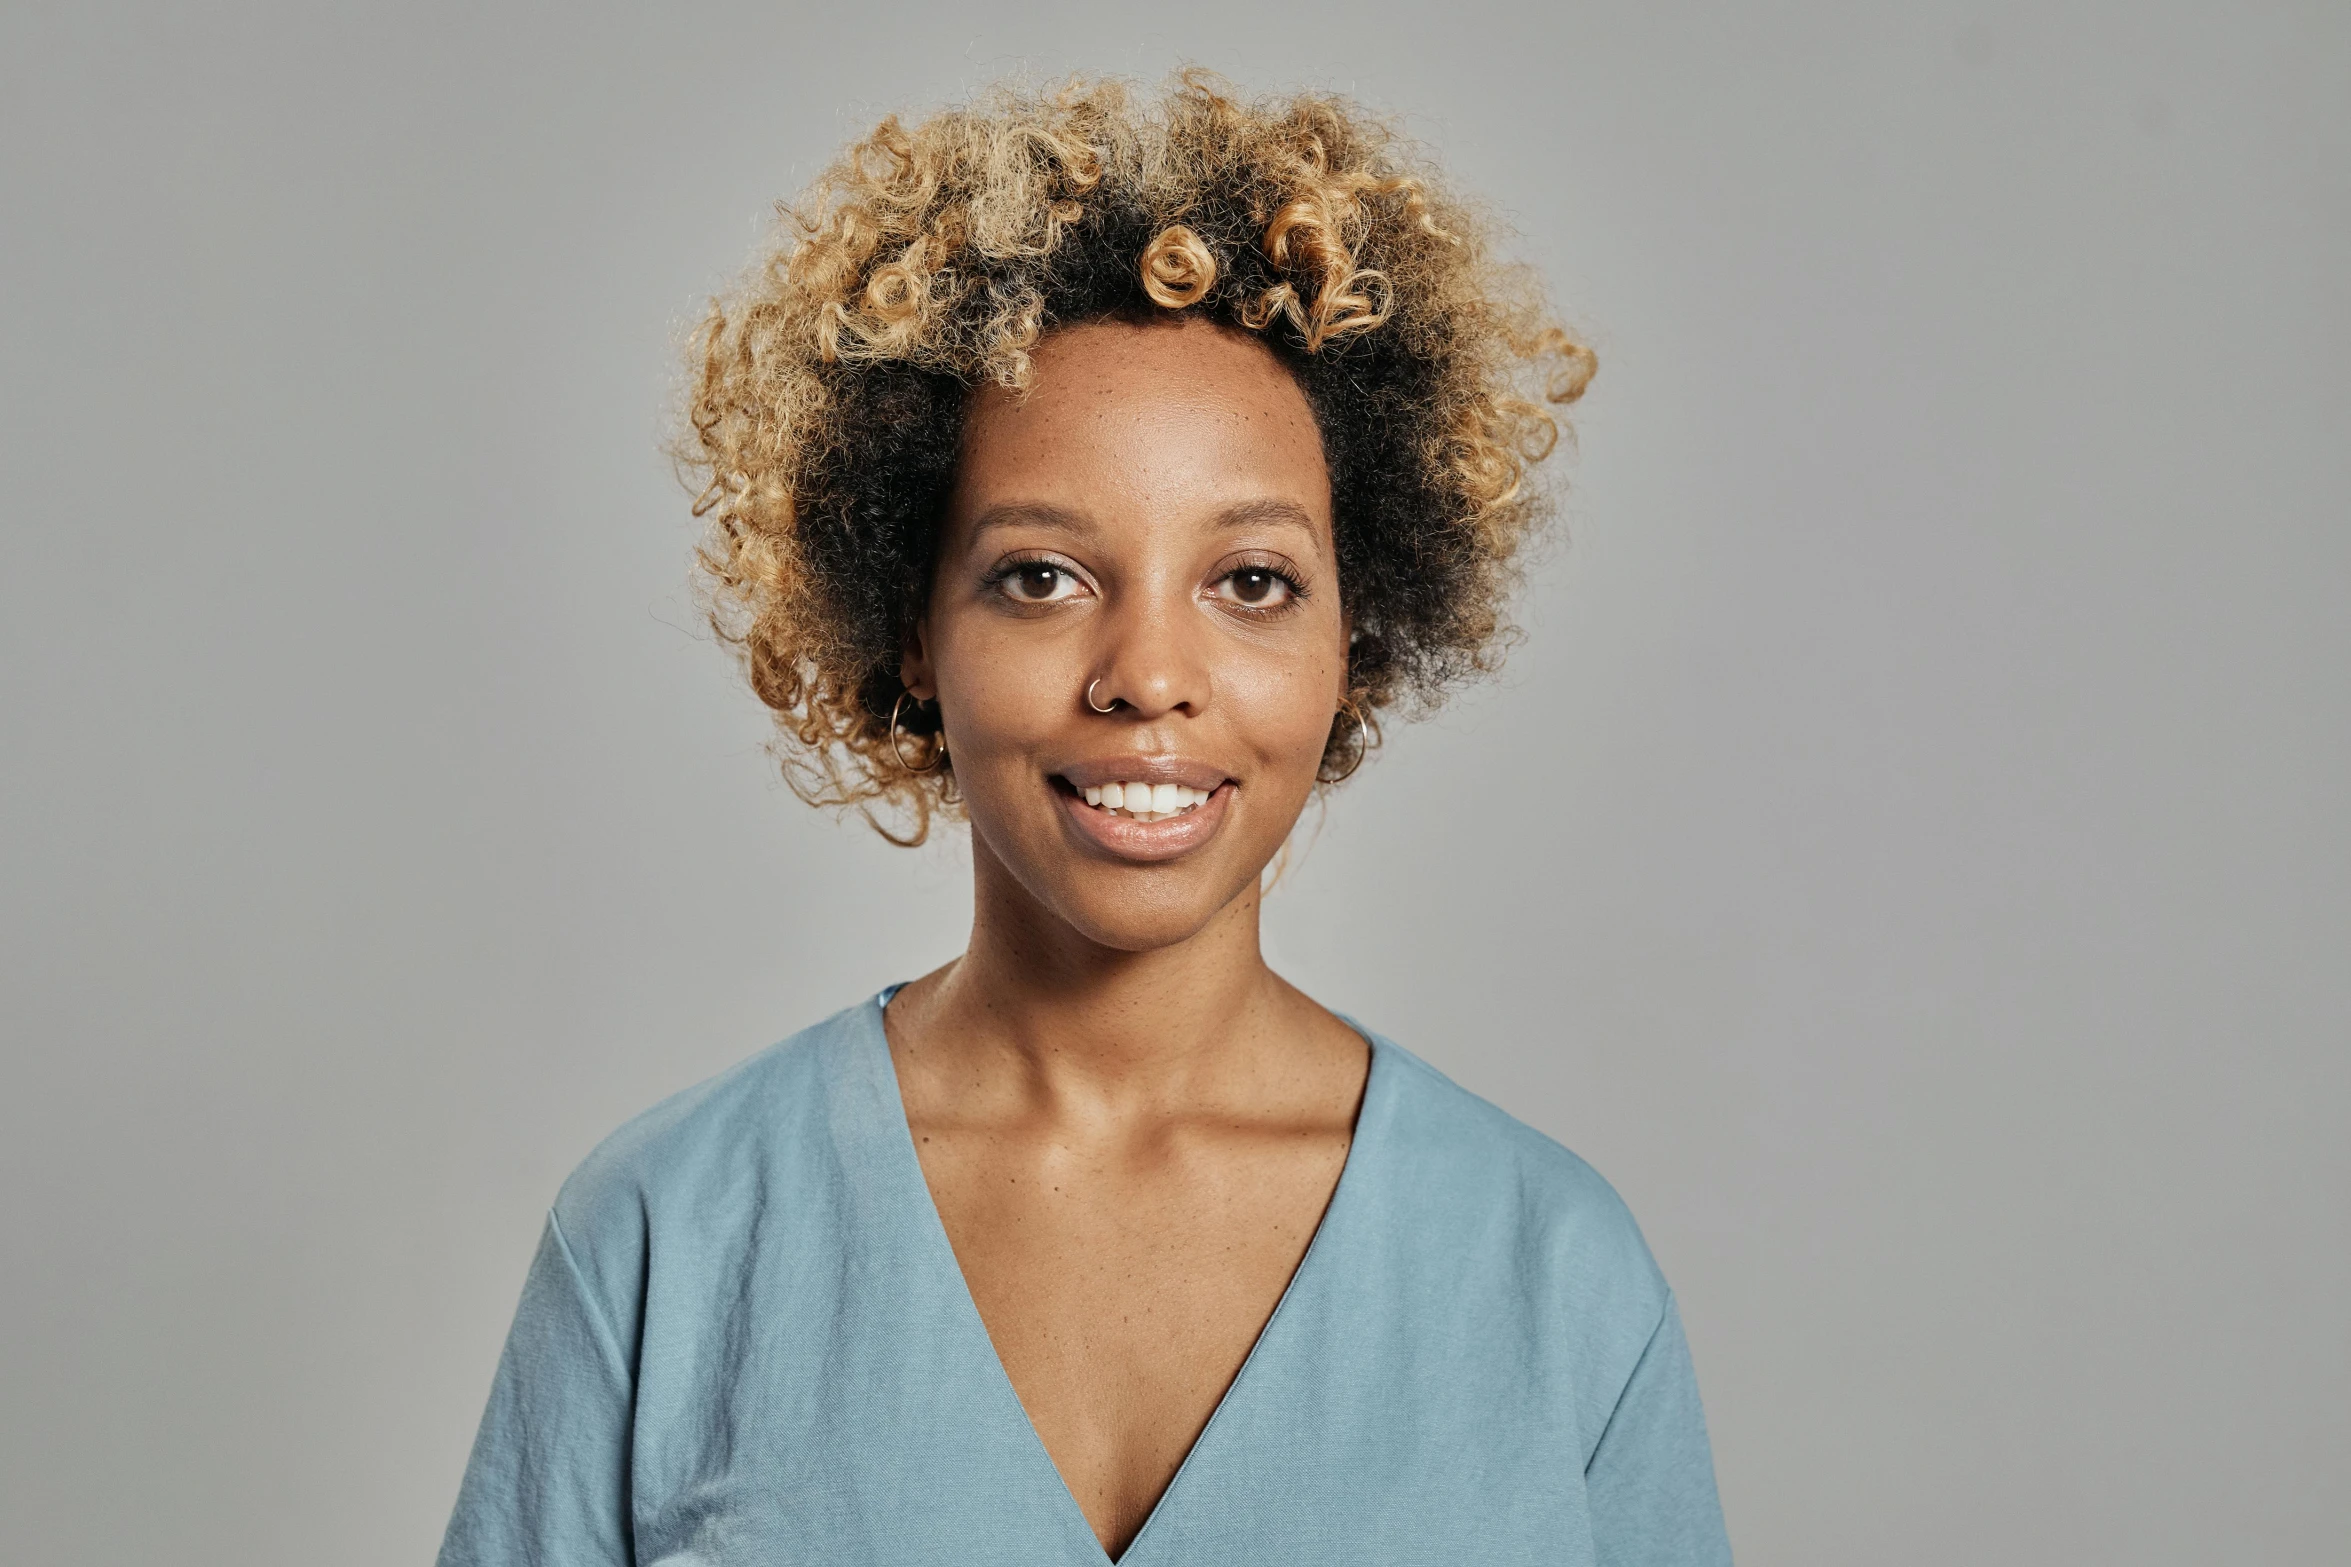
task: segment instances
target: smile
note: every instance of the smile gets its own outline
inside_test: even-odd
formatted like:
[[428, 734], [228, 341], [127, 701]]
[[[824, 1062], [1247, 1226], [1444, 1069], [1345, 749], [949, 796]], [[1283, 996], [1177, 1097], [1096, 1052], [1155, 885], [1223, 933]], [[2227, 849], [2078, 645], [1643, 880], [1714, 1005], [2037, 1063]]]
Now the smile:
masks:
[[1239, 783], [1221, 768], [1207, 762], [1176, 757], [1102, 757], [1072, 765], [1049, 776], [1067, 826], [1092, 850], [1129, 863], [1162, 863], [1188, 855], [1217, 839], [1232, 811]]
[[1205, 804], [1213, 792], [1174, 783], [1111, 782], [1098, 787], [1086, 787], [1080, 792], [1086, 804], [1104, 812], [1140, 822], [1153, 822], [1187, 813]]

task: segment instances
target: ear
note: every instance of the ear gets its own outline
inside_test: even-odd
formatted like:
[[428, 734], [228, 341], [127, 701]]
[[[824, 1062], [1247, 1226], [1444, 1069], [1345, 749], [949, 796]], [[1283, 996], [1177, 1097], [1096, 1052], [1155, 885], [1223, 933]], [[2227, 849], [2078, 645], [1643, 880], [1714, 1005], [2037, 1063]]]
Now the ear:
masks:
[[917, 621], [910, 633], [901, 654], [900, 675], [902, 685], [919, 703], [935, 700], [937, 693], [935, 674], [929, 655], [927, 617]]

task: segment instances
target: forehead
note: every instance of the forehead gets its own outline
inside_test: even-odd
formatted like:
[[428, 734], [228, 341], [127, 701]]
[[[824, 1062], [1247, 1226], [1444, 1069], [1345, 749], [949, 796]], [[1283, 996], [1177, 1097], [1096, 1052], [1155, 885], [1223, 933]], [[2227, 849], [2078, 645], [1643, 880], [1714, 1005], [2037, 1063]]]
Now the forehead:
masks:
[[1327, 523], [1330, 485], [1319, 432], [1304, 394], [1272, 352], [1250, 335], [1196, 320], [1177, 323], [1091, 323], [1054, 332], [1035, 350], [1033, 384], [1023, 393], [990, 386], [976, 395], [967, 417], [957, 479], [958, 511], [1015, 500], [1095, 513], [1145, 511], [1164, 521], [1183, 511], [1215, 512], [1267, 499], [1288, 502]]

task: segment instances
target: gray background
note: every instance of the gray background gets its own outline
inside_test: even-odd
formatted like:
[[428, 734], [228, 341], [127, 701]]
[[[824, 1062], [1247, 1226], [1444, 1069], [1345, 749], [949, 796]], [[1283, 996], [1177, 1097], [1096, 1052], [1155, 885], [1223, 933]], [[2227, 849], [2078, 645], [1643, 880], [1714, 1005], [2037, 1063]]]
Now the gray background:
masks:
[[1629, 1197], [1685, 1304], [1744, 1563], [2313, 1562], [2339, 1549], [2346, 1502], [2351, 670], [2351, 12], [2340, 5], [2149, 5], [1169, 7], [109, 7], [18, 4], [0, 21], [5, 517], [0, 993], [0, 1527], [21, 1562], [415, 1563], [434, 1549], [543, 1207], [567, 1169], [628, 1113], [957, 948], [966, 912], [961, 850], [905, 854], [799, 807], [770, 777], [761, 715], [694, 621], [684, 500], [658, 456], [679, 331], [833, 146], [891, 106], [936, 104], [1019, 65], [1159, 75], [1189, 56], [1257, 85], [1331, 84], [1401, 111], [1466, 184], [1494, 195], [1601, 351], [1564, 548], [1539, 573], [1510, 674], [1397, 742], [1343, 797], [1269, 914], [1279, 964], [1592, 1159]]

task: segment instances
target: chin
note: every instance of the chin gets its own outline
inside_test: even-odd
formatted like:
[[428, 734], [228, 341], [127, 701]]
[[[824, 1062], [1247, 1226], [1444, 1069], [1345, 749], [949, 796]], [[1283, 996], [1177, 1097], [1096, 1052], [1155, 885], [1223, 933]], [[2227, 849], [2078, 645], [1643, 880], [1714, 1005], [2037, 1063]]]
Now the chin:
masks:
[[1098, 945], [1116, 951], [1143, 953], [1175, 947], [1194, 937], [1212, 922], [1219, 908], [1189, 917], [1172, 911], [1164, 917], [1140, 919], [1113, 915], [1100, 920], [1068, 918], [1071, 927]]
[[1229, 867], [1195, 866], [1179, 871], [1167, 867], [1148, 872], [1112, 871], [1093, 865], [1056, 867], [1064, 874], [1051, 876], [1042, 901], [1046, 915], [1088, 941], [1114, 951], [1142, 953], [1174, 948], [1202, 934], [1258, 883], [1255, 874], [1232, 878]]

